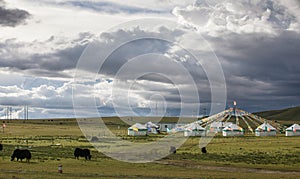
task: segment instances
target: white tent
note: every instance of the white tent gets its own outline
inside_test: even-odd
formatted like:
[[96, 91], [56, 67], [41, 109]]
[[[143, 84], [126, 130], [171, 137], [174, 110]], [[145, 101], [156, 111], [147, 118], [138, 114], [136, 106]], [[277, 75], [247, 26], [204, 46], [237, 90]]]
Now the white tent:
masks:
[[286, 131], [286, 136], [300, 136], [300, 125], [298, 124], [293, 124], [293, 125], [287, 128]]
[[255, 136], [275, 136], [276, 134], [276, 129], [272, 126], [269, 124], [265, 122], [266, 123], [264, 123], [256, 128], [255, 132]]
[[159, 126], [155, 124], [150, 121], [146, 123], [145, 126], [148, 127], [154, 128], [158, 128]]
[[222, 132], [223, 136], [242, 136], [244, 135], [244, 131], [243, 128], [242, 128], [239, 126], [235, 124], [232, 124], [228, 126], [223, 129]]
[[155, 134], [157, 134], [157, 129], [158, 131], [159, 126], [155, 124], [150, 121], [146, 123], [145, 126], [147, 128], [148, 132]]
[[133, 136], [146, 136], [147, 134], [147, 128], [145, 127], [146, 126], [139, 123], [137, 123], [128, 128], [128, 135]]
[[200, 126], [201, 125], [196, 122], [195, 122], [190, 124], [186, 126], [185, 127], [184, 132], [184, 136], [205, 136], [206, 134], [206, 129]]
[[222, 132], [223, 129], [228, 126], [232, 124], [231, 122], [212, 122], [212, 123], [208, 125], [210, 131], [213, 132]]

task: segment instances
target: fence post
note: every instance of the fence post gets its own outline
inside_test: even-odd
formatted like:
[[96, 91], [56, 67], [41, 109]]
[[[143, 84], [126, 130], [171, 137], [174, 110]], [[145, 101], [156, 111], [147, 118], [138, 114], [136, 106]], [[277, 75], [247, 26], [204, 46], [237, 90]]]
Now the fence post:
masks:
[[62, 168], [62, 164], [59, 164], [58, 169], [58, 173], [63, 173]]

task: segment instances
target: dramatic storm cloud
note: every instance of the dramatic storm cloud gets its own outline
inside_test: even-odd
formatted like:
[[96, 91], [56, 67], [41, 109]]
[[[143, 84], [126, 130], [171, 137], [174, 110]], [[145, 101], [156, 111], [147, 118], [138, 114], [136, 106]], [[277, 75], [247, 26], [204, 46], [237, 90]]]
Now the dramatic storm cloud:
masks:
[[22, 24], [24, 24], [26, 19], [29, 17], [30, 17], [30, 15], [27, 11], [19, 9], [10, 9], [5, 7], [5, 2], [2, 0], [0, 0], [0, 26], [8, 26], [13, 27]]
[[299, 92], [300, 88], [299, 67], [300, 66], [299, 59], [300, 55], [298, 50], [300, 47], [300, 28], [299, 24], [300, 20], [300, 5], [299, 1], [272, 1], [268, 0], [252, 1], [237, 1], [226, 0], [222, 1], [199, 1], [184, 8], [176, 8], [172, 11], [179, 19], [180, 22], [189, 28], [194, 28], [206, 38], [213, 47], [222, 64], [226, 79], [229, 101], [235, 100], [239, 101], [240, 106], [245, 107], [251, 110], [263, 110], [272, 108], [281, 108], [284, 106], [290, 106], [299, 105]]

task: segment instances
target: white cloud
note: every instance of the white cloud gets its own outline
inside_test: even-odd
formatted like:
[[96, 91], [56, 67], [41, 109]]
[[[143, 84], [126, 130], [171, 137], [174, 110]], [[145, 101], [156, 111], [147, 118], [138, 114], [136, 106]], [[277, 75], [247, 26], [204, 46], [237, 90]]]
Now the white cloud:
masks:
[[[178, 17], [180, 22], [190, 27], [194, 27], [200, 32], [204, 32], [214, 36], [223, 35], [227, 33], [260, 33], [277, 34], [277, 31], [289, 29], [296, 29], [295, 24], [299, 23], [299, 13], [297, 13], [296, 8], [291, 8], [291, 4], [286, 5], [287, 3], [282, 4], [277, 0], [264, 0], [254, 1], [232, 0], [224, 0], [220, 1], [199, 1], [196, 3], [183, 8], [175, 7], [172, 13]], [[291, 12], [290, 9], [294, 9]]]
[[137, 17], [131, 17], [119, 15], [115, 15], [103, 14], [95, 12], [90, 11], [86, 11], [82, 9], [73, 7], [66, 7], [53, 3], [46, 3], [42, 1], [29, 1], [11, 0], [6, 3], [8, 7], [21, 8], [27, 11], [31, 14], [31, 19], [27, 21], [27, 25], [21, 26], [14, 28], [10, 28], [8, 27], [0, 29], [1, 39], [16, 38], [21, 41], [32, 42], [36, 40], [40, 41], [44, 41], [48, 39], [52, 36], [62, 36], [66, 38], [66, 41], [72, 39], [76, 37], [78, 33], [85, 32], [90, 32], [94, 34], [98, 34], [108, 29], [114, 25], [119, 23], [124, 22]]
[[[177, 1], [162, 0], [164, 1], [159, 0], [143, 1], [135, 0], [130, 3], [121, 0], [105, 1], [92, 0], [78, 1], [55, 0], [57, 1], [47, 0], [34, 1], [28, 0], [10, 0], [6, 2], [8, 8], [20, 8], [28, 11], [31, 15], [30, 21], [29, 19], [26, 25], [14, 28], [0, 28], [1, 37], [0, 40], [4, 40], [10, 38], [15, 38], [21, 41], [29, 42], [40, 41], [44, 41], [48, 39], [52, 36], [61, 36], [65, 37], [67, 41], [76, 37], [80, 32], [89, 32], [93, 34], [99, 34], [118, 24], [132, 20], [142, 18], [147, 18], [151, 17], [156, 18], [174, 18], [171, 13], [171, 9], [175, 6], [183, 7], [195, 0], [184, 1], [175, 0]], [[110, 9], [121, 12], [118, 13], [109, 13]]]

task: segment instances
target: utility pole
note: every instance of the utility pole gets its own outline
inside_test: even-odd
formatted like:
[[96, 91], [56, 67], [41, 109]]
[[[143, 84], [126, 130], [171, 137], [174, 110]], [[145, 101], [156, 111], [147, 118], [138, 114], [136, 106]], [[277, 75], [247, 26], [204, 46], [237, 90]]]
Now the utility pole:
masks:
[[6, 106], [6, 114], [5, 115], [7, 121], [9, 118], [9, 108], [10, 107]]
[[24, 111], [23, 109], [24, 116], [24, 120], [28, 119], [27, 118], [27, 106], [24, 106]]
[[24, 120], [28, 120], [28, 106], [24, 106]]
[[10, 107], [10, 120], [12, 120], [12, 107]]
[[12, 107], [11, 106], [7, 106], [6, 109], [6, 118], [7, 120], [11, 120], [12, 118]]

